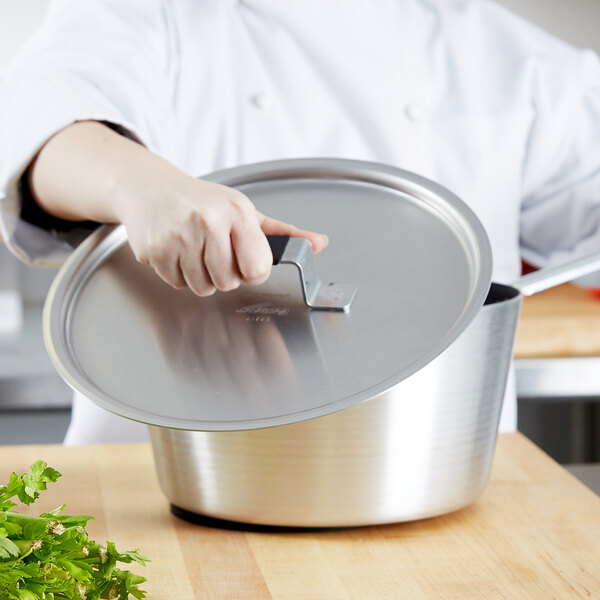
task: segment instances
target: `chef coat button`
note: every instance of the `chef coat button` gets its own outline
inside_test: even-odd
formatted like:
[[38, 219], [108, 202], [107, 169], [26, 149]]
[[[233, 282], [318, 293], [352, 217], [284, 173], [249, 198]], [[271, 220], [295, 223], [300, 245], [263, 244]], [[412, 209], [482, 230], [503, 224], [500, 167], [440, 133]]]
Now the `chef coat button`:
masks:
[[410, 103], [405, 106], [404, 111], [405, 115], [409, 120], [413, 122], [417, 122], [421, 120], [424, 116], [424, 110], [422, 106], [416, 103]]
[[271, 97], [268, 93], [260, 92], [255, 94], [251, 98], [252, 104], [257, 108], [262, 110], [267, 108], [271, 105], [272, 101]]

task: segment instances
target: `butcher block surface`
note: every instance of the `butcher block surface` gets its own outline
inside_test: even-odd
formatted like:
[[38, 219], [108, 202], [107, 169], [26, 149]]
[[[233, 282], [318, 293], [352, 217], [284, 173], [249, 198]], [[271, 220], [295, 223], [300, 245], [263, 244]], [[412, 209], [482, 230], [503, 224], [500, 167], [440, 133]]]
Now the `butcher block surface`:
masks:
[[149, 578], [144, 586], [150, 600], [233, 599], [383, 600], [388, 599], [554, 599], [600, 598], [600, 499], [523, 436], [517, 433], [500, 435], [491, 480], [482, 497], [474, 505], [452, 514], [410, 523], [323, 532], [266, 533], [225, 530], [188, 523], [173, 516], [157, 484], [150, 447], [146, 444], [103, 445], [68, 448], [56, 445], [24, 446], [0, 446], [0, 481], [6, 481], [10, 472], [24, 472], [32, 462], [42, 458], [64, 475], [44, 493], [32, 508], [39, 512], [67, 502], [66, 513], [96, 515], [87, 528], [92, 539], [114, 541], [120, 549], [138, 548], [153, 561], [146, 567], [136, 566], [133, 570]]
[[600, 295], [594, 295], [589, 291], [572, 284], [565, 284], [524, 299], [515, 345], [515, 358], [575, 357], [600, 356]]

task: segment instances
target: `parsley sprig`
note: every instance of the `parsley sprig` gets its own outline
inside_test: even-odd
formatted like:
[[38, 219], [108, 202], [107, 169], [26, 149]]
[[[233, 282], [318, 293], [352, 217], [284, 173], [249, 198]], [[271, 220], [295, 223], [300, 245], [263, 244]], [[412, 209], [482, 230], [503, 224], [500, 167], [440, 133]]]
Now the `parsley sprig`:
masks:
[[62, 514], [66, 504], [38, 516], [26, 515], [13, 510], [17, 505], [12, 499], [18, 499], [22, 504], [31, 505], [39, 496], [39, 492], [47, 489], [47, 484], [55, 481], [62, 475], [41, 460], [31, 465], [31, 471], [20, 476], [13, 473], [6, 485], [0, 485], [0, 599], [5, 600], [88, 600], [111, 599], [127, 600], [131, 596], [142, 600], [146, 594], [139, 587], [146, 579], [129, 571], [117, 569], [117, 563], [138, 563], [144, 566], [149, 560], [137, 551], [119, 552], [112, 541], [107, 542], [106, 547], [88, 538], [85, 527], [91, 516], [71, 516]]

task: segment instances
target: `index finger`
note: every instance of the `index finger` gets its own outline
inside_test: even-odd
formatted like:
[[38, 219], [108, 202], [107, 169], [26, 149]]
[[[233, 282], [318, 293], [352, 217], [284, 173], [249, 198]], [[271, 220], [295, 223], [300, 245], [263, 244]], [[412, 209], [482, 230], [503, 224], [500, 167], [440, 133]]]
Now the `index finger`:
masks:
[[261, 214], [259, 214], [260, 227], [265, 235], [284, 235], [292, 237], [304, 237], [310, 241], [314, 253], [318, 253], [327, 246], [329, 241], [326, 235], [306, 230], [300, 229], [292, 225]]

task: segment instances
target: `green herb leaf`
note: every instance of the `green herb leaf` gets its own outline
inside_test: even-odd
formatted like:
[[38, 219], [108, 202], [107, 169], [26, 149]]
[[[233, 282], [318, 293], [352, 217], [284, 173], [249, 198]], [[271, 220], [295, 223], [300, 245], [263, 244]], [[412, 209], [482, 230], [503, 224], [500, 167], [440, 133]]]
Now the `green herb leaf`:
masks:
[[36, 594], [26, 589], [16, 589], [10, 597], [19, 600], [40, 600], [44, 597]]
[[120, 552], [113, 542], [108, 542], [106, 547], [88, 538], [85, 527], [92, 516], [73, 516], [63, 514], [64, 505], [38, 516], [26, 515], [13, 510], [17, 506], [12, 499], [17, 497], [23, 504], [32, 504], [39, 496], [39, 492], [46, 489], [48, 483], [55, 481], [62, 475], [41, 460], [31, 465], [31, 472], [21, 475], [11, 474], [8, 484], [0, 486], [0, 600], [98, 600], [102, 598], [117, 598], [125, 600], [132, 596], [142, 600], [146, 593], [138, 587], [146, 578], [117, 568], [117, 563], [138, 563], [144, 566], [149, 560], [137, 550]]
[[12, 541], [6, 537], [2, 537], [4, 538], [0, 538], [0, 559], [15, 557], [19, 557], [20, 553], [18, 546]]
[[61, 475], [59, 472], [51, 468], [43, 461], [39, 460], [31, 465], [31, 472], [18, 476], [14, 473], [11, 474], [8, 484], [0, 487], [0, 510], [4, 511], [12, 509], [16, 504], [8, 499], [17, 496], [22, 503], [28, 505], [35, 501], [39, 496], [39, 492], [47, 489], [47, 483], [56, 481]]

